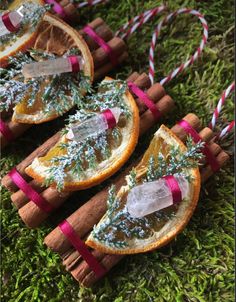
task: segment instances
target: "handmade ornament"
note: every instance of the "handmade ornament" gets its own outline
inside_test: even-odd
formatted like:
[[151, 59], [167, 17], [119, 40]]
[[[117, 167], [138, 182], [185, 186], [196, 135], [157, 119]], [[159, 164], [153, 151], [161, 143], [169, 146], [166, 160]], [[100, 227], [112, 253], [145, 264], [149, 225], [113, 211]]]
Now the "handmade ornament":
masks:
[[131, 216], [136, 218], [143, 217], [171, 206], [182, 201], [182, 200], [188, 196], [189, 186], [188, 182], [183, 176], [177, 175], [170, 175], [151, 182], [146, 182], [131, 189], [127, 197], [127, 210]]
[[67, 132], [66, 138], [70, 140], [83, 141], [87, 138], [95, 135], [97, 136], [102, 133], [103, 133], [107, 130], [115, 127], [118, 123], [121, 112], [120, 108], [114, 108], [105, 110], [105, 111], [100, 114], [97, 114], [94, 116], [77, 125], [72, 126], [68, 133]]
[[16, 11], [5, 13], [0, 17], [0, 37], [13, 32], [16, 32], [20, 27], [21, 22], [23, 18], [23, 15], [21, 11], [22, 7]]
[[[42, 146], [31, 155], [21, 164], [19, 164], [13, 172], [14, 176], [17, 175], [26, 180], [25, 183], [31, 187], [34, 192], [37, 191], [37, 200], [42, 197], [49, 204], [53, 205], [53, 209], [57, 208], [72, 194], [65, 191], [88, 188], [88, 180], [89, 182], [89, 186], [99, 183], [91, 177], [83, 183], [77, 182], [72, 187], [69, 182], [73, 182], [73, 178], [66, 172], [65, 177], [64, 189], [61, 193], [54, 189], [56, 182], [51, 183], [51, 187], [46, 188], [38, 184], [39, 180], [41, 183], [45, 178], [45, 165], [40, 158], [50, 150], [49, 154], [54, 154], [55, 147], [53, 147], [57, 141], [56, 140], [61, 135], [56, 135], [52, 139], [45, 143], [44, 147]], [[173, 106], [173, 102], [169, 96], [165, 96], [164, 88], [158, 83], [154, 84], [147, 92], [142, 91], [143, 88], [149, 87], [145, 85], [139, 88], [137, 84], [139, 78], [135, 81], [137, 77], [132, 75], [131, 77], [127, 82], [129, 88], [137, 97], [136, 102], [138, 106], [140, 114], [140, 135], [144, 134], [152, 125], [155, 125], [162, 115], [164, 115], [171, 110]], [[48, 217], [49, 213], [39, 206], [37, 201], [31, 199], [31, 195], [27, 194], [23, 185], [18, 192], [17, 189], [19, 182], [16, 183], [16, 178], [10, 174], [4, 178], [2, 183], [8, 188], [13, 191], [17, 191], [11, 197], [13, 201], [19, 209], [19, 213], [23, 221], [30, 227], [35, 227]], [[197, 51], [198, 55], [194, 54], [193, 59], [188, 60], [188, 64], [185, 64], [185, 68], [192, 63], [202, 51]], [[206, 42], [207, 34], [206, 28], [204, 30], [204, 40], [205, 42], [201, 43], [201, 50]], [[177, 69], [178, 72], [172, 73], [171, 79], [182, 70], [185, 69], [182, 67]], [[34, 176], [39, 179], [32, 180], [29, 178], [27, 174]], [[146, 85], [150, 85], [150, 81], [147, 76], [142, 76], [149, 83]], [[98, 169], [91, 174], [95, 175], [100, 174]], [[63, 164], [60, 165], [63, 172], [63, 165], [67, 163], [63, 160]], [[57, 174], [56, 172], [57, 168], [54, 169], [55, 173], [53, 179]], [[140, 19], [138, 24], [142, 24], [142, 19]], [[39, 171], [41, 176], [40, 181], [38, 176]], [[110, 172], [114, 173], [115, 169], [112, 169]], [[149, 15], [144, 15], [147, 20]], [[185, 12], [190, 12], [186, 8]], [[59, 186], [63, 189], [63, 184]], [[57, 161], [56, 157], [53, 161]], [[103, 178], [99, 178], [100, 182]]]
[[[71, 101], [64, 102], [63, 109], [58, 100], [58, 96], [68, 94], [68, 86], [70, 90], [69, 94], [72, 93], [72, 99], [77, 102], [79, 101], [78, 96], [82, 96], [75, 87], [79, 87], [81, 82], [83, 86], [83, 91], [89, 89], [89, 85], [85, 85], [88, 80], [93, 77], [93, 63], [95, 68], [94, 75], [95, 79], [100, 78], [115, 67], [111, 58], [111, 52], [116, 59], [116, 64], [122, 63], [127, 57], [126, 46], [123, 40], [117, 37], [114, 37], [110, 29], [101, 18], [96, 19], [79, 32], [80, 36], [70, 27], [54, 17], [47, 14], [44, 21], [38, 31], [43, 33], [38, 35], [34, 45], [35, 50], [41, 50], [45, 49], [46, 53], [54, 52], [60, 57], [76, 46], [75, 41], [78, 48], [82, 50], [79, 56], [85, 61], [81, 66], [81, 70], [88, 79], [84, 78], [82, 82], [79, 80], [80, 74], [76, 75], [72, 74], [62, 74], [59, 79], [57, 74], [52, 83], [57, 90], [57, 97], [53, 96], [54, 89], [41, 89], [38, 87], [45, 80], [40, 77], [32, 81], [28, 79], [27, 83], [23, 83], [10, 81], [6, 78], [6, 90], [5, 98], [3, 89], [0, 93], [4, 99], [8, 99], [10, 103], [24, 98], [29, 86], [36, 91], [31, 97], [41, 99], [35, 104], [28, 106], [28, 102], [31, 102], [29, 97], [22, 103], [15, 106], [12, 120], [2, 118], [1, 123], [2, 124], [0, 136], [2, 148], [19, 136], [30, 127], [28, 123], [38, 123], [55, 118], [72, 107]], [[18, 56], [17, 62], [13, 59], [11, 74], [21, 75], [23, 62], [32, 63], [32, 58], [23, 54]], [[16, 92], [14, 88], [17, 84], [20, 90], [17, 96], [15, 93], [7, 94], [10, 88]], [[11, 106], [7, 106], [8, 101], [1, 104], [2, 109], [9, 110]], [[86, 33], [88, 27], [98, 39]], [[31, 55], [38, 57], [44, 53], [37, 51]], [[39, 102], [42, 103], [44, 98], [46, 106], [51, 106], [47, 108], [43, 105], [38, 107]], [[65, 44], [63, 38], [66, 34], [69, 45]], [[93, 62], [87, 47], [87, 44], [92, 52]], [[73, 61], [74, 70], [78, 69], [78, 65]], [[50, 29], [52, 21], [55, 32]], [[58, 108], [58, 113], [54, 114], [56, 108]], [[51, 81], [47, 84], [51, 87]], [[52, 102], [46, 102], [50, 98]], [[80, 39], [82, 35], [84, 40]], [[44, 40], [48, 40], [47, 44]], [[50, 57], [47, 59], [54, 59]]]

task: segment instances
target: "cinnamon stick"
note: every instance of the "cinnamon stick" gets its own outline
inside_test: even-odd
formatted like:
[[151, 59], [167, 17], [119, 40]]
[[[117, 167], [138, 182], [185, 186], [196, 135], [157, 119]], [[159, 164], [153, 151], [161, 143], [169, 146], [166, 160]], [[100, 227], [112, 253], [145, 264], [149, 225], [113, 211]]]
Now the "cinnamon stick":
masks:
[[[60, 132], [57, 132], [57, 133], [47, 140], [44, 144], [39, 147], [28, 156], [20, 163], [16, 166], [17, 171], [21, 174], [24, 179], [28, 181], [30, 180], [30, 178], [25, 172], [25, 168], [30, 165], [35, 158], [38, 157], [44, 156], [58, 141], [60, 137]], [[13, 192], [14, 192], [19, 189], [18, 188], [11, 179], [8, 175], [4, 176], [1, 183], [4, 186], [9, 190]]]
[[[230, 157], [225, 151], [221, 151], [216, 157], [216, 159], [218, 163], [220, 166], [221, 168], [224, 165], [229, 161]], [[202, 168], [201, 175], [201, 181], [204, 182], [212, 175], [214, 174], [210, 165], [207, 165], [203, 170]]]
[[[127, 48], [125, 43], [122, 39], [118, 37], [114, 37], [107, 43], [113, 51], [114, 56], [117, 58], [118, 58], [125, 52], [126, 48]], [[94, 63], [94, 68], [97, 69], [97, 68], [102, 66], [106, 63], [110, 61], [109, 55], [101, 47], [91, 53], [93, 57]]]
[[[18, 212], [21, 218], [28, 227], [34, 228], [38, 226], [41, 223], [47, 218], [49, 214], [40, 209], [34, 202], [30, 201], [20, 208]], [[55, 209], [61, 206], [64, 202], [71, 194], [71, 192], [63, 192], [59, 193], [56, 189], [50, 187], [41, 193], [42, 198], [43, 197], [47, 202], [50, 195], [50, 202], [49, 202]]]
[[[106, 206], [101, 204], [104, 200], [103, 197], [107, 196], [107, 191], [103, 189], [103, 191], [94, 196], [94, 197], [74, 213], [67, 219], [72, 226], [78, 235], [82, 237], [84, 234], [89, 232], [88, 225], [80, 227], [77, 224], [73, 225], [74, 219], [76, 222], [76, 216], [85, 214], [84, 210], [87, 211], [89, 206], [91, 211], [89, 216], [87, 213], [88, 218], [92, 214], [93, 221], [95, 225], [100, 219], [99, 215], [100, 216], [104, 214], [106, 210]], [[75, 279], [85, 286], [88, 287], [95, 283], [98, 279], [94, 273], [90, 268], [85, 261], [81, 261], [79, 254], [73, 251], [68, 253], [64, 264], [67, 264], [67, 269], [71, 271], [71, 273]], [[70, 244], [68, 241], [60, 231], [58, 227], [45, 238], [44, 243], [50, 248], [61, 255], [65, 255], [66, 251], [65, 250], [70, 248]], [[101, 253], [98, 251], [93, 251], [94, 255], [107, 270], [109, 270], [119, 262], [123, 257], [122, 255], [108, 255]], [[188, 114], [184, 119], [187, 121], [196, 129], [200, 126], [200, 122], [196, 115]], [[208, 142], [212, 137], [212, 133], [208, 128], [204, 128], [199, 134], [204, 141]], [[94, 218], [97, 214], [92, 212], [93, 202], [95, 206], [97, 200], [102, 201], [99, 205], [100, 209], [103, 208], [104, 212], [103, 214], [99, 213], [98, 218], [96, 222]], [[230, 157], [223, 151], [221, 151], [217, 158], [217, 159], [221, 167]], [[186, 139], [186, 133], [178, 127], [174, 126], [171, 131], [175, 130], [178, 134], [180, 138]], [[204, 169], [201, 173], [202, 178], [206, 179], [210, 176], [208, 169]], [[73, 254], [73, 266], [69, 265], [72, 259]], [[77, 266], [76, 263], [76, 255], [77, 257]], [[122, 181], [119, 178], [118, 181]], [[94, 208], [98, 209], [96, 206]], [[85, 223], [87, 218], [85, 218]], [[90, 225], [91, 229], [93, 227]], [[96, 201], [96, 197], [98, 198]]]
[[[152, 99], [156, 99], [159, 100], [166, 94], [165, 91], [164, 87], [158, 83], [155, 83], [155, 84], [151, 86], [148, 92], [148, 96], [150, 97], [150, 93], [152, 95]], [[141, 114], [145, 112], [147, 109], [146, 105], [144, 103], [141, 99], [137, 98], [136, 101], [138, 107]], [[148, 87], [142, 87], [142, 90], [144, 90]]]
[[[11, 121], [7, 121], [6, 123], [9, 129], [13, 134], [14, 132], [14, 138], [16, 138], [20, 136], [27, 130], [32, 126], [29, 124], [24, 124], [15, 122], [10, 120]], [[6, 138], [6, 137], [1, 134], [3, 133], [0, 133], [0, 141], [1, 149], [5, 147], [9, 142]]]
[[[192, 113], [188, 113], [183, 119], [190, 123], [191, 126], [198, 132], [200, 128], [201, 124], [199, 118], [196, 118], [196, 115]], [[184, 142], [185, 142], [187, 137], [186, 133], [180, 125], [176, 124], [173, 128], [172, 126], [172, 131]]]
[[[140, 125], [142, 125], [142, 127], [140, 127], [140, 135], [142, 135], [149, 129], [156, 124], [156, 120], [153, 115], [150, 109], [147, 109], [143, 114], [140, 119]], [[166, 95], [162, 97], [159, 102], [156, 103], [156, 106], [159, 111], [160, 111], [161, 115], [165, 115], [173, 109], [174, 105], [174, 103], [172, 99], [169, 95]]]
[[66, 22], [73, 23], [77, 23], [79, 18], [79, 14], [78, 10], [74, 4], [69, 0], [61, 0], [57, 2], [63, 7], [63, 9], [67, 17], [66, 18]]
[[[96, 34], [100, 37], [106, 42], [107, 42], [113, 38], [113, 33], [111, 29], [109, 27], [103, 20], [102, 18], [97, 18], [88, 24], [96, 33]], [[79, 29], [79, 33], [83, 38], [86, 42], [90, 50], [95, 50], [99, 48], [99, 45], [89, 36], [81, 29], [80, 31]]]
[[[19, 209], [29, 202], [29, 199], [22, 190], [19, 190], [17, 191], [11, 195], [11, 200], [16, 207], [18, 209]], [[33, 179], [33, 180], [30, 181], [29, 184], [37, 193], [40, 193], [45, 190], [45, 187], [43, 186], [39, 183]]]
[[[114, 67], [110, 61], [109, 62], [100, 67], [96, 70], [94, 72], [94, 79], [96, 80], [103, 77], [103, 76], [108, 74], [112, 71]], [[125, 61], [126, 61], [128, 57], [128, 53], [126, 52], [124, 52], [117, 60], [119, 65]]]

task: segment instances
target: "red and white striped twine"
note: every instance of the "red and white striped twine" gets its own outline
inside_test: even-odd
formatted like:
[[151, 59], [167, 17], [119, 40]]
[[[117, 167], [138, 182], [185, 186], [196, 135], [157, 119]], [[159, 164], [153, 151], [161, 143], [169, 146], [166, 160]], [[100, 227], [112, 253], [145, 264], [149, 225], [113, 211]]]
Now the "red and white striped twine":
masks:
[[134, 32], [143, 24], [144, 24], [154, 17], [158, 14], [166, 9], [166, 6], [162, 5], [162, 6], [151, 9], [144, 12], [139, 15], [136, 16], [130, 20], [117, 31], [115, 35], [118, 36], [119, 34], [121, 38], [124, 39], [131, 35]]
[[[225, 101], [235, 89], [235, 80], [222, 94], [222, 95], [214, 111], [211, 122], [209, 124], [209, 128], [213, 129], [212, 130], [215, 128], [216, 122], [218, 118]], [[218, 138], [220, 139], [230, 132], [234, 127], [235, 125], [235, 121], [231, 121], [233, 122], [230, 122], [228, 126], [227, 126], [219, 133]]]
[[218, 139], [222, 139], [222, 137], [223, 137], [229, 133], [233, 128], [234, 130], [235, 125], [235, 121], [233, 121], [235, 120], [231, 121], [229, 125], [224, 128], [219, 134]]
[[183, 13], [190, 14], [191, 14], [198, 17], [203, 27], [203, 34], [202, 39], [200, 45], [197, 50], [191, 58], [177, 68], [167, 76], [163, 79], [160, 82], [161, 85], [164, 85], [184, 70], [190, 65], [200, 56], [207, 41], [208, 37], [208, 27], [207, 22], [201, 13], [198, 12], [198, 11], [186, 8], [182, 8], [165, 17], [157, 26], [153, 34], [152, 39], [149, 55], [149, 76], [152, 83], [153, 85], [154, 81], [155, 70], [154, 63], [154, 52], [157, 38], [159, 37], [162, 26], [166, 24], [168, 22], [174, 17]]
[[108, 2], [110, 0], [89, 0], [87, 1], [82, 2], [76, 5], [78, 6], [76, 7], [81, 8], [87, 6], [92, 6], [102, 3]]

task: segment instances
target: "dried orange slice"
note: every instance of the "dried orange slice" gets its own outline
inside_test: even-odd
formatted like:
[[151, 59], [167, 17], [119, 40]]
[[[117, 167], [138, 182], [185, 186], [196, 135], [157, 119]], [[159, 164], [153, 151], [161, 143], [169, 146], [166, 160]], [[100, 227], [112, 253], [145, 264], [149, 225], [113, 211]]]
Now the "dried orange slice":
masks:
[[[72, 191], [85, 189], [96, 185], [108, 178], [120, 169], [122, 165], [126, 162], [132, 153], [136, 145], [139, 134], [139, 112], [137, 106], [133, 97], [128, 90], [124, 90], [122, 93], [120, 102], [125, 104], [128, 113], [127, 117], [124, 113], [121, 115], [118, 123], [115, 128], [107, 130], [107, 149], [109, 149], [109, 155], [104, 157], [100, 151], [94, 147], [96, 149], [95, 156], [96, 164], [94, 167], [89, 165], [88, 154], [91, 150], [85, 144], [83, 152], [81, 155], [77, 156], [78, 160], [76, 161], [82, 160], [81, 165], [76, 169], [83, 169], [83, 173], [79, 176], [73, 173], [74, 162], [66, 168], [64, 179], [63, 191]], [[50, 178], [49, 170], [52, 166], [52, 160], [59, 156], [66, 156], [69, 148], [61, 148], [61, 144], [67, 142], [67, 138], [64, 134], [56, 145], [43, 157], [34, 159], [31, 165], [26, 168], [26, 173], [40, 183], [41, 183]], [[119, 133], [118, 137], [114, 138], [113, 133], [114, 129]], [[98, 140], [96, 137], [92, 143], [96, 144]], [[57, 182], [52, 182], [51, 186], [55, 187]], [[113, 80], [107, 77], [107, 78], [104, 79], [108, 82]], [[59, 162], [57, 166], [61, 166]], [[99, 143], [101, 148], [102, 148], [101, 143]]]
[[[83, 39], [76, 30], [71, 27], [66, 23], [57, 17], [48, 13], [43, 16], [43, 19], [38, 27], [36, 39], [34, 45], [34, 49], [61, 56], [69, 50], [72, 49], [78, 49], [85, 62], [83, 66], [83, 74], [91, 80], [92, 82], [94, 69], [92, 57], [87, 45]], [[70, 91], [66, 92], [68, 99], [66, 106], [59, 112], [53, 109], [45, 114], [44, 106], [46, 106], [42, 100], [43, 93], [46, 83], [53, 81], [51, 77], [47, 77], [47, 79], [41, 83], [38, 92], [35, 96], [35, 101], [32, 106], [28, 106], [28, 100], [31, 94], [30, 90], [28, 95], [22, 101], [15, 106], [12, 120], [21, 123], [37, 124], [52, 120], [66, 112], [73, 106], [69, 101]], [[57, 103], [64, 102], [56, 94], [55, 96]]]
[[[12, 34], [8, 35], [7, 40], [2, 42], [0, 45], [0, 66], [3, 67], [7, 66], [9, 56], [14, 56], [17, 52], [21, 51], [23, 52], [29, 48], [32, 47], [36, 38], [36, 29], [35, 31], [31, 31], [29, 27], [30, 26], [24, 26], [20, 31], [15, 34]], [[15, 0], [9, 5], [8, 10], [10, 11], [14, 10], [18, 8], [23, 4], [30, 2], [36, 5], [35, 6], [35, 7], [39, 7], [44, 5], [44, 1], [40, 0], [29, 0], [25, 1], [19, 0]]]
[[[127, 196], [130, 189], [129, 180], [127, 185], [122, 187], [114, 198], [113, 213], [110, 208], [98, 224], [91, 233], [86, 242], [87, 245], [102, 252], [110, 254], [132, 254], [145, 252], [162, 247], [170, 241], [185, 227], [193, 213], [198, 200], [200, 189], [200, 176], [198, 168], [189, 168], [185, 170], [185, 174], [191, 177], [191, 181], [189, 184], [189, 189], [187, 197], [180, 203], [138, 219], [134, 219], [128, 215], [125, 207], [127, 200]], [[137, 184], [142, 183], [141, 179], [146, 176], [148, 163], [151, 157], [157, 155], [160, 151], [167, 162], [168, 161], [170, 146], [178, 146], [181, 152], [186, 151], [186, 146], [166, 127], [163, 124], [155, 134], [153, 139], [142, 160], [135, 169], [136, 173], [136, 178]], [[155, 163], [158, 167], [158, 162]]]

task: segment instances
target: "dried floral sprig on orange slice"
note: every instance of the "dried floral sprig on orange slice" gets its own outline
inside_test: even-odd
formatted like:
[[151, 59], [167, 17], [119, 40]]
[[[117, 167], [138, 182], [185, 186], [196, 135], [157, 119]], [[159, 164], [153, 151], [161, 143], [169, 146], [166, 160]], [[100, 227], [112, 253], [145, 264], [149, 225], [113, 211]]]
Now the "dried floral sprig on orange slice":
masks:
[[[94, 68], [92, 57], [87, 45], [78, 32], [56, 16], [46, 13], [37, 29], [37, 35], [33, 49], [30, 52], [27, 60], [27, 54], [20, 54], [10, 59], [11, 65], [11, 69], [5, 71], [14, 75], [14, 77], [7, 79], [0, 93], [1, 104], [1, 108], [6, 110], [7, 103], [15, 104], [12, 120], [19, 123], [37, 124], [49, 121], [63, 114], [82, 101], [84, 95], [91, 89], [90, 85], [93, 79]], [[21, 70], [24, 62], [29, 63], [33, 61], [40, 61], [63, 56], [63, 55], [77, 54], [83, 58], [84, 63], [80, 72], [65, 73], [35, 78], [24, 79]], [[16, 67], [21, 59], [20, 68]]]
[[[121, 167], [128, 159], [134, 150], [139, 136], [139, 112], [134, 99], [128, 90], [126, 82], [111, 79], [107, 77], [100, 85], [97, 93], [91, 96], [86, 96], [85, 109], [78, 111], [75, 115], [70, 117], [70, 122], [67, 129], [58, 142], [44, 157], [36, 158], [29, 167], [26, 168], [26, 173], [40, 183], [46, 183], [46, 184], [64, 191], [72, 191], [85, 189], [91, 187], [100, 183], [118, 171]], [[69, 128], [76, 123], [78, 124], [94, 115], [115, 107], [120, 107], [121, 114], [117, 124], [112, 128], [98, 135], [96, 133], [92, 136], [83, 141], [68, 140], [67, 136]]]
[[[192, 141], [188, 140], [187, 147], [167, 128], [163, 124], [156, 133], [149, 147], [138, 165], [127, 178], [127, 185], [123, 186], [116, 195], [114, 188], [110, 190], [108, 202], [108, 210], [101, 220], [94, 228], [86, 242], [87, 245], [102, 252], [110, 254], [130, 254], [146, 252], [163, 246], [173, 239], [185, 227], [193, 213], [198, 201], [200, 189], [200, 176], [198, 167], [198, 162], [202, 156], [200, 152], [202, 147], [202, 143], [194, 145]], [[159, 179], [167, 175], [172, 175], [177, 174], [184, 176], [188, 183], [188, 189], [187, 194], [183, 200], [166, 208], [138, 218], [131, 215], [127, 207], [127, 197], [130, 191], [136, 186]], [[154, 201], [158, 203], [158, 197]]]

